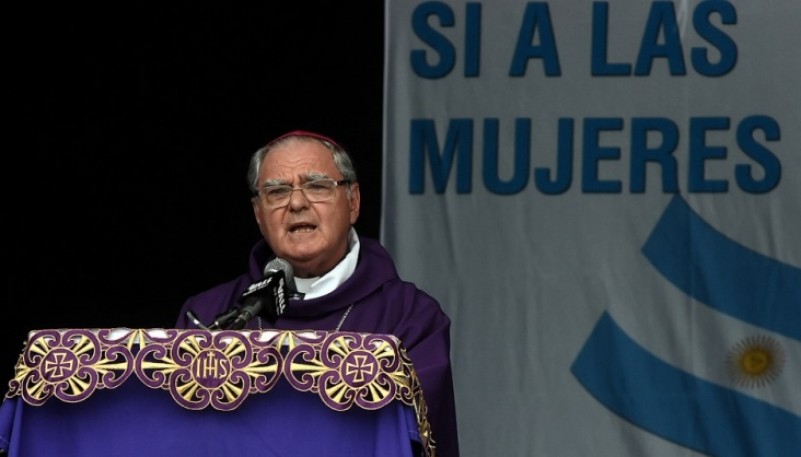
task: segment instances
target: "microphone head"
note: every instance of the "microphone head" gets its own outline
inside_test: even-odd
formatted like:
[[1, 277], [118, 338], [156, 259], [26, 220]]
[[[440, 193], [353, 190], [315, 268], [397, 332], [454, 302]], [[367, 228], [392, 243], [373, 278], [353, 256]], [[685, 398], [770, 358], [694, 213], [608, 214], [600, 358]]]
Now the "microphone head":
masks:
[[276, 257], [276, 258], [267, 263], [263, 271], [265, 277], [276, 271], [283, 271], [285, 278], [284, 278], [287, 289], [291, 291], [297, 291], [294, 279], [294, 273], [293, 268], [287, 260]]

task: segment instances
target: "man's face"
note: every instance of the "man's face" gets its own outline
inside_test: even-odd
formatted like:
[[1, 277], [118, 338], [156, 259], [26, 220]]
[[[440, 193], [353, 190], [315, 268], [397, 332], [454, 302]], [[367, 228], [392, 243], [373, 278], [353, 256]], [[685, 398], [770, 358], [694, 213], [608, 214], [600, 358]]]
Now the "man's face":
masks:
[[[322, 202], [310, 203], [301, 190], [293, 191], [287, 206], [269, 209], [259, 197], [253, 200], [254, 213], [261, 232], [276, 255], [289, 261], [297, 277], [312, 277], [321, 275], [329, 271], [345, 257], [349, 229], [357, 220], [360, 208], [360, 196], [358, 182], [350, 185], [352, 190], [350, 199], [347, 194], [347, 185], [337, 186], [333, 198]], [[330, 178], [338, 181], [344, 179], [334, 163], [332, 152], [318, 142], [304, 139], [296, 139], [270, 151], [264, 158], [259, 171], [259, 184], [285, 184], [296, 188], [311, 179]]]

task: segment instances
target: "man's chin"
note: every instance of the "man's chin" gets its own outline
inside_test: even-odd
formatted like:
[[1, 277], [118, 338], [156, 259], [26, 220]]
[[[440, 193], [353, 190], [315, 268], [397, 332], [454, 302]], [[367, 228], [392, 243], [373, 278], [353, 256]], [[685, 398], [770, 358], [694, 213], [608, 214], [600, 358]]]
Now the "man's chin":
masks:
[[288, 249], [283, 250], [283, 255], [278, 256], [287, 260], [294, 265], [302, 266], [304, 265], [308, 265], [320, 256], [322, 252], [318, 247], [310, 245], [296, 245], [289, 246]]

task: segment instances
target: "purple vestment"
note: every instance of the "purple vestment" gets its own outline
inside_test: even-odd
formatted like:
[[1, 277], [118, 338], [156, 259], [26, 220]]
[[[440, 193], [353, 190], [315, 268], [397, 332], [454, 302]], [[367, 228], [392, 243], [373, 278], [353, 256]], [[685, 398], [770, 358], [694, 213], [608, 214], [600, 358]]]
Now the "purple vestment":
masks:
[[[438, 457], [458, 457], [458, 446], [454, 397], [450, 358], [450, 320], [436, 300], [412, 284], [400, 279], [390, 255], [376, 240], [360, 237], [360, 252], [357, 266], [352, 276], [334, 291], [324, 296], [307, 300], [290, 300], [286, 310], [272, 328], [287, 330], [334, 330], [350, 305], [354, 305], [339, 330], [388, 334], [395, 335], [406, 349], [421, 383], [429, 412], [429, 419]], [[187, 311], [192, 310], [201, 322], [208, 325], [221, 313], [235, 305], [248, 286], [262, 279], [264, 265], [274, 257], [266, 243], [261, 239], [251, 251], [248, 272], [228, 282], [189, 298], [182, 306], [176, 328], [191, 328], [195, 326], [186, 316]], [[258, 322], [254, 317], [248, 324], [247, 328], [257, 328]], [[263, 328], [271, 328], [267, 321], [262, 321]]]

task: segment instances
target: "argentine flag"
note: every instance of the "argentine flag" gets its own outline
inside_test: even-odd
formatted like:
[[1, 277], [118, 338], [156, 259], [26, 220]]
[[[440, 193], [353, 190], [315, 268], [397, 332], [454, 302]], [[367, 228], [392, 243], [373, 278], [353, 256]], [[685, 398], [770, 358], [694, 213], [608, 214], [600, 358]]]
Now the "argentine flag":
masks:
[[801, 269], [755, 252], [725, 236], [700, 217], [679, 195], [670, 202], [642, 248], [644, 262], [651, 267], [654, 277], [668, 293], [662, 298], [615, 308], [603, 312], [574, 362], [571, 370], [585, 389], [609, 410], [642, 429], [700, 453], [717, 456], [768, 457], [801, 456]]

